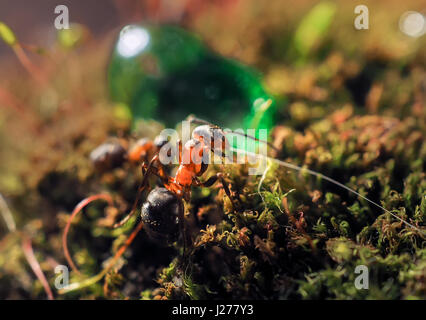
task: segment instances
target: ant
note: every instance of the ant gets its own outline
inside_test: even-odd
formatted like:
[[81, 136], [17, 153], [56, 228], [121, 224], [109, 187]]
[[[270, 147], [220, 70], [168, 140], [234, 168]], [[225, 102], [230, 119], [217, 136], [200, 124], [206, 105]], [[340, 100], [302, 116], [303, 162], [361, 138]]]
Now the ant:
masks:
[[[160, 152], [163, 146], [170, 144], [167, 138], [161, 135], [156, 137], [153, 142], [145, 138], [139, 140], [128, 151], [118, 142], [106, 142], [91, 152], [90, 157], [95, 167], [102, 171], [121, 166], [126, 161], [135, 164], [141, 163], [142, 177], [133, 206], [128, 214], [119, 222], [114, 224], [113, 228], [121, 227], [136, 213], [139, 200], [145, 188], [149, 187], [148, 179], [152, 174], [161, 180], [163, 187], [157, 187], [150, 191], [141, 208], [141, 221], [107, 266], [96, 276], [59, 291], [63, 293], [87, 286], [101, 279], [116, 262], [133, 240], [138, 232], [144, 227], [150, 237], [161, 242], [170, 243], [176, 241], [180, 231], [183, 237], [184, 255], [188, 240], [186, 234], [184, 219], [184, 206], [183, 201], [189, 201], [191, 197], [191, 187], [210, 187], [219, 181], [230, 201], [232, 210], [234, 210], [234, 199], [222, 173], [215, 174], [203, 182], [199, 178], [203, 176], [207, 170], [209, 165], [210, 153], [220, 156], [223, 160], [230, 149], [230, 145], [223, 129], [206, 121], [190, 116], [188, 120], [190, 124], [200, 124], [192, 132], [192, 138], [183, 144], [181, 140], [177, 140], [179, 164], [175, 175], [170, 177], [160, 159]], [[69, 253], [67, 243], [67, 236], [72, 220], [86, 205], [95, 200], [102, 199], [112, 205], [112, 198], [107, 194], [99, 194], [84, 199], [76, 206], [69, 219], [63, 233], [63, 245], [65, 257], [74, 271], [81, 274], [73, 262]], [[233, 133], [267, 144], [276, 150], [274, 146], [268, 142], [242, 133], [233, 131]], [[148, 154], [154, 154], [151, 160], [147, 162]]]
[[96, 170], [100, 172], [105, 172], [121, 166], [127, 161], [133, 164], [137, 164], [148, 157], [149, 152], [155, 151], [159, 151], [168, 141], [165, 136], [159, 135], [152, 141], [146, 138], [142, 138], [136, 141], [130, 150], [127, 150], [120, 141], [116, 140], [105, 142], [93, 150], [90, 154], [90, 159]]

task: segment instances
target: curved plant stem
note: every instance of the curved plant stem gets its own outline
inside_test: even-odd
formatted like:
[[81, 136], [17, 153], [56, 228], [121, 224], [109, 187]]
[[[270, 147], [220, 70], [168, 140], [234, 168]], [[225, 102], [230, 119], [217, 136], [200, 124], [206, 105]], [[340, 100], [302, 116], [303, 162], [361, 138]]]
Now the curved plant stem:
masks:
[[119, 258], [123, 255], [125, 251], [133, 241], [136, 236], [143, 226], [143, 222], [139, 222], [139, 223], [130, 235], [123, 246], [118, 250], [114, 256], [108, 263], [108, 264], [101, 272], [94, 276], [86, 279], [80, 282], [75, 283], [71, 284], [64, 288], [58, 291], [59, 294], [63, 294], [92, 285], [97, 282], [101, 280], [107, 273], [117, 262]]
[[13, 50], [18, 59], [23, 66], [34, 79], [40, 84], [44, 84], [46, 83], [46, 79], [44, 75], [41, 70], [36, 67], [29, 59], [21, 45], [18, 42], [11, 46]]
[[84, 199], [80, 202], [77, 205], [74, 209], [69, 219], [68, 220], [63, 233], [62, 241], [64, 253], [66, 259], [68, 263], [71, 267], [77, 274], [82, 275], [73, 261], [69, 252], [67, 240], [67, 236], [72, 222], [77, 214], [87, 205], [92, 202], [96, 200], [102, 199], [106, 201], [110, 204], [112, 204], [112, 199], [110, 195], [106, 194], [99, 194], [91, 196]]

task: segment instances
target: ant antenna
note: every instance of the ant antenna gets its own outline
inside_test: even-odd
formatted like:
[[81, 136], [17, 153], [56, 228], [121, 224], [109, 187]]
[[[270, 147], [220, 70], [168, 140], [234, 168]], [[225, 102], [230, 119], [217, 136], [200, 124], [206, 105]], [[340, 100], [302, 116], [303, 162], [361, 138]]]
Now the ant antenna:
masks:
[[[279, 152], [279, 151], [273, 144], [269, 142], [244, 133], [232, 130], [228, 130], [231, 131], [228, 133], [230, 133], [248, 138], [252, 140], [267, 144], [268, 146], [274, 150], [274, 151]], [[221, 127], [210, 122], [196, 117], [192, 115], [191, 115], [186, 119], [191, 123], [199, 124], [204, 125], [208, 125], [216, 129], [219, 129], [224, 132], [226, 131]]]
[[117, 228], [123, 226], [136, 212], [137, 206], [141, 197], [142, 193], [146, 186], [148, 177], [151, 170], [153, 166], [153, 164], [157, 159], [157, 157], [154, 157], [149, 163], [146, 169], [144, 168], [145, 162], [141, 164], [142, 175], [142, 179], [138, 188], [137, 195], [131, 210], [122, 220], [118, 222], [113, 225], [113, 228]]

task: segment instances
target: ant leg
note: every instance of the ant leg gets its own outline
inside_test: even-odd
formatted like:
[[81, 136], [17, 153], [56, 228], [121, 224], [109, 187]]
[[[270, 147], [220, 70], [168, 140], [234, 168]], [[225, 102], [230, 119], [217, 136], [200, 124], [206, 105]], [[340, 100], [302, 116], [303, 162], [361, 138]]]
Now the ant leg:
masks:
[[183, 252], [185, 257], [187, 250], [187, 249], [189, 242], [187, 235], [185, 224], [184, 210], [184, 206], [183, 201], [179, 201], [179, 223], [181, 232], [183, 239]]
[[178, 153], [179, 151], [178, 156], [179, 164], [183, 163], [182, 162], [182, 149], [183, 149], [182, 145], [182, 141], [179, 139], [177, 140], [178, 148]]
[[[152, 166], [149, 167], [151, 173], [155, 175], [162, 180], [163, 185], [167, 188], [172, 191], [174, 191], [170, 189], [177, 189], [173, 192], [178, 193], [178, 188], [174, 188], [170, 187], [176, 185], [174, 179], [175, 178], [170, 177], [168, 173], [165, 171], [164, 167], [160, 161], [158, 161], [158, 167]], [[156, 160], [160, 160], [159, 159], [158, 153], [153, 159], [152, 162]], [[143, 168], [148, 168], [145, 164]]]
[[147, 180], [149, 175], [153, 168], [153, 163], [158, 160], [158, 155], [157, 155], [152, 158], [152, 159], [148, 165], [147, 167], [144, 161], [141, 166], [141, 168], [143, 177], [139, 186], [138, 189], [137, 195], [131, 210], [122, 220], [117, 223], [113, 224], [113, 228], [117, 228], [122, 226], [135, 214], [138, 203], [143, 191], [145, 188], [147, 184], [148, 180]]
[[[147, 166], [145, 162], [142, 163], [141, 168], [143, 177], [138, 189], [138, 192], [135, 201], [129, 214], [125, 217], [119, 222], [114, 225], [113, 228], [117, 228], [122, 226], [135, 214], [138, 203], [143, 191], [147, 185], [148, 181], [149, 174], [154, 174], [158, 176], [162, 180], [164, 184], [168, 184], [170, 182], [170, 178], [165, 171], [159, 159], [159, 154], [157, 153], [151, 160]], [[153, 166], [154, 162], [158, 162], [158, 167]]]
[[232, 210], [235, 211], [234, 204], [234, 199], [228, 186], [224, 178], [222, 173], [217, 173], [217, 174], [211, 177], [204, 182], [200, 182], [197, 178], [195, 181], [197, 186], [205, 187], [209, 187], [211, 186], [218, 180], [220, 181], [226, 194], [231, 202]]
[[[163, 184], [167, 184], [170, 183], [171, 178], [170, 177], [166, 172], [162, 163], [160, 162], [162, 161], [158, 161], [158, 166], [152, 168], [154, 174], [156, 174], [163, 182]], [[156, 158], [157, 157], [159, 159], [157, 154]]]

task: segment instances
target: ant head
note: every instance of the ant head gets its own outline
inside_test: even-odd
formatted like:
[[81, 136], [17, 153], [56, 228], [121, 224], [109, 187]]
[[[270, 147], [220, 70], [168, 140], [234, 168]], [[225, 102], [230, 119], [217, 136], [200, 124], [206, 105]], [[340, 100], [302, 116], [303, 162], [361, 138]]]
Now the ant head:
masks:
[[199, 141], [203, 141], [205, 145], [206, 145], [216, 154], [222, 156], [225, 152], [225, 150], [229, 148], [229, 144], [227, 138], [226, 140], [225, 134], [221, 128], [210, 125], [202, 125], [195, 128], [192, 133], [193, 138]]
[[[187, 118], [192, 123], [202, 124], [193, 130], [192, 137], [200, 140], [200, 136], [206, 143], [210, 142], [211, 149], [215, 154], [219, 151], [221, 156], [225, 156], [225, 151], [229, 149], [229, 142], [225, 136], [227, 133], [231, 133], [242, 136], [246, 138], [261, 142], [267, 144], [271, 148], [277, 152], [280, 152], [274, 145], [265, 140], [262, 140], [252, 136], [237, 131], [229, 130], [224, 130], [218, 126], [211, 123], [205, 120], [199, 119], [192, 115]], [[266, 102], [270, 105], [271, 99]], [[213, 146], [221, 146], [221, 148], [215, 147]], [[217, 145], [213, 143], [216, 141]]]
[[136, 141], [135, 146], [140, 146], [138, 147], [146, 146], [152, 143], [148, 138], [141, 138]]
[[182, 206], [181, 200], [172, 192], [164, 188], [157, 187], [150, 192], [145, 203], [142, 205], [141, 214], [142, 221], [144, 222], [146, 231], [152, 238], [164, 243], [169, 243], [177, 240], [179, 229], [179, 215], [181, 214]]
[[136, 141], [136, 142], [130, 150], [128, 154], [128, 157], [131, 162], [138, 163], [142, 159], [147, 156], [148, 153], [152, 147], [153, 143], [149, 139], [145, 138], [142, 138]]
[[154, 140], [154, 144], [157, 149], [161, 149], [161, 147], [162, 147], [168, 143], [169, 143], [168, 137], [160, 134]]

